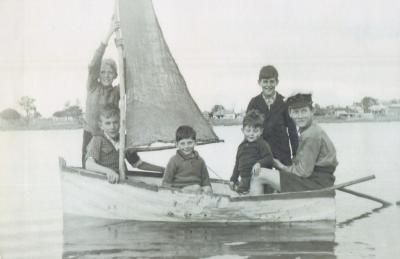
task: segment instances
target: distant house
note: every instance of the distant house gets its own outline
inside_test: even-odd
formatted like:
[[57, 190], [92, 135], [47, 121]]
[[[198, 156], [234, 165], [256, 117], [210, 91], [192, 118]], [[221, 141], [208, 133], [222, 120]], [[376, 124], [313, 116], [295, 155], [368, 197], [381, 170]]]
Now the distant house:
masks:
[[392, 104], [388, 106], [387, 110], [387, 114], [396, 118], [400, 118], [400, 104]]
[[246, 113], [247, 112], [243, 111], [238, 113], [237, 112], [236, 117], [238, 119], [243, 119]]
[[375, 105], [374, 105], [370, 107], [370, 110], [372, 114], [377, 115], [382, 115], [382, 116], [387, 114], [387, 107], [383, 105], [379, 104]]
[[213, 113], [213, 118], [216, 119], [235, 119], [236, 117], [236, 115], [233, 110], [219, 110]]
[[346, 110], [341, 108], [337, 108], [339, 109], [335, 109], [334, 114], [336, 118], [346, 119], [348, 118], [348, 114]]

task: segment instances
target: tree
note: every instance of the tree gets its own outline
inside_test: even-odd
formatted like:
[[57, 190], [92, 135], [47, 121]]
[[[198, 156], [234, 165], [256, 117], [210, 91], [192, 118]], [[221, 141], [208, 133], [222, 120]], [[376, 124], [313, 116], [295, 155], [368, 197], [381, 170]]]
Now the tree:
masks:
[[326, 115], [326, 109], [323, 109], [319, 104], [315, 104], [314, 107], [314, 115], [317, 116], [322, 116]]
[[53, 115], [55, 117], [65, 117], [69, 118], [70, 117], [77, 120], [78, 119], [82, 116], [82, 109], [78, 106], [76, 105], [70, 106], [69, 102], [68, 105], [66, 104], [63, 110], [54, 112]]
[[65, 114], [69, 117], [73, 117], [71, 118], [78, 119], [82, 114], [82, 110], [79, 106], [75, 105], [71, 106], [70, 106], [66, 109], [65, 110]]
[[365, 97], [361, 100], [361, 104], [364, 112], [366, 113], [370, 112], [370, 107], [374, 105], [377, 105], [378, 103], [377, 99], [375, 99], [371, 97]]
[[222, 111], [225, 110], [224, 106], [220, 105], [214, 105], [212, 109], [211, 108], [211, 112], [212, 114], [218, 111]]
[[0, 117], [3, 119], [8, 120], [17, 120], [21, 118], [21, 115], [18, 113], [19, 112], [13, 109], [9, 108], [4, 110], [0, 113]]
[[53, 117], [59, 117], [57, 118], [64, 117], [65, 117], [65, 115], [64, 111], [57, 111], [53, 113]]
[[34, 103], [35, 101], [35, 99], [28, 96], [22, 96], [18, 103], [22, 107], [26, 114], [26, 118], [29, 120], [31, 116], [33, 116], [36, 111], [36, 107]]

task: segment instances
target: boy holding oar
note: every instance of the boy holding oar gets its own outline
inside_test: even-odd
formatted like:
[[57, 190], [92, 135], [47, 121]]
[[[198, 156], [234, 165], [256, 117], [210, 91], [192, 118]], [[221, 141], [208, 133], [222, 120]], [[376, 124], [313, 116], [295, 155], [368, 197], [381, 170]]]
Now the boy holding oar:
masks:
[[272, 170], [264, 169], [258, 174], [253, 175], [250, 192], [253, 194], [262, 194], [262, 184], [267, 183], [275, 189], [284, 192], [291, 192], [320, 189], [334, 185], [335, 178], [333, 174], [338, 164], [335, 147], [330, 139], [323, 129], [313, 121], [313, 113], [312, 98], [311, 94], [297, 93], [287, 98], [287, 103], [290, 115], [295, 122], [300, 132], [300, 137], [299, 146], [293, 160], [293, 164], [289, 166], [283, 164], [280, 160], [274, 159], [274, 167], [279, 170], [279, 174]]

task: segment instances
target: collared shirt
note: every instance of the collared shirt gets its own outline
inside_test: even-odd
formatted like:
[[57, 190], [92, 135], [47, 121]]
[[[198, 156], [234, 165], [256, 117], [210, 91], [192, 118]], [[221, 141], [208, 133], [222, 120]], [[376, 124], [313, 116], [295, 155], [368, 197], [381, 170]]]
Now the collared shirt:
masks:
[[276, 91], [272, 97], [267, 97], [262, 94], [262, 96], [269, 109], [271, 108], [271, 106], [274, 102], [276, 98]]
[[[108, 168], [110, 168], [117, 172], [119, 171], [119, 152], [115, 148], [115, 147], [107, 136], [103, 134], [104, 135], [97, 135], [93, 136], [93, 137], [89, 143], [87, 148], [86, 159], [90, 157], [94, 159], [97, 163]], [[129, 163], [134, 167], [139, 166], [142, 162], [136, 152], [126, 152], [126, 157]]]
[[296, 155], [293, 159], [293, 164], [289, 168], [290, 172], [297, 175], [301, 177], [309, 177], [314, 171], [315, 167], [331, 168], [335, 169], [338, 164], [335, 147], [330, 139], [323, 129], [318, 125], [316, 123], [312, 122], [310, 126], [302, 131], [300, 136], [299, 145]]
[[120, 144], [119, 140], [119, 136], [117, 140], [115, 140], [108, 135], [108, 134], [104, 132], [104, 136], [108, 139], [117, 151], [119, 151]]

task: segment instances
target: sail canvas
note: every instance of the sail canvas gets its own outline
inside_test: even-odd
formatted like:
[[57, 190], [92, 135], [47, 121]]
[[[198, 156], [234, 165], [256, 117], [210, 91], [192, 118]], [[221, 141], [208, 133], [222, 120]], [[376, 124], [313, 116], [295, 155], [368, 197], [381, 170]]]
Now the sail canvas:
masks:
[[197, 140], [201, 142], [217, 142], [218, 138], [192, 98], [188, 90], [185, 82], [163, 36], [151, 0], [120, 0], [118, 7], [121, 30], [124, 45], [125, 67], [126, 102], [126, 129], [127, 135], [126, 148], [133, 148], [158, 142], [166, 143], [175, 141], [175, 130], [182, 125], [190, 125], [197, 131]]

